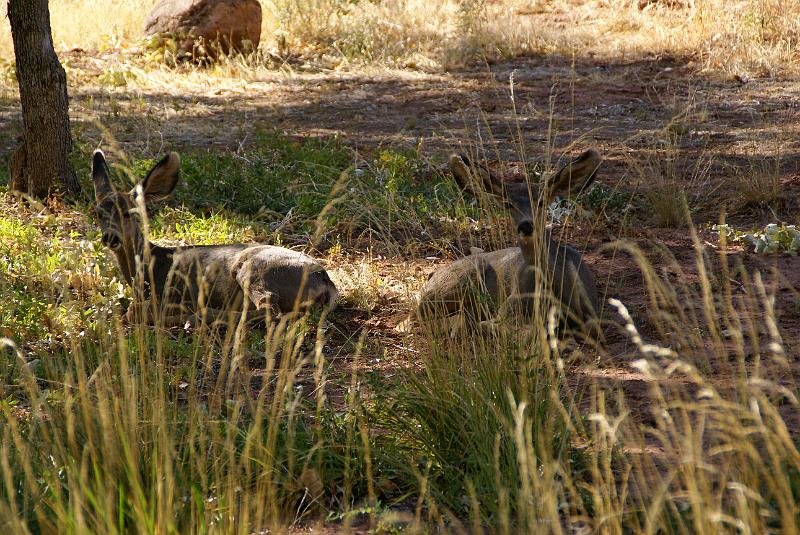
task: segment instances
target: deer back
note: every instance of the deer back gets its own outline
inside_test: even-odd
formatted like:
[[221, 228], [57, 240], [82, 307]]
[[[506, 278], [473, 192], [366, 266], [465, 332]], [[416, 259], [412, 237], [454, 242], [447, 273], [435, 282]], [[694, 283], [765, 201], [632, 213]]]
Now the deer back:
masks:
[[519, 285], [519, 273], [524, 267], [524, 261], [519, 248], [515, 247], [491, 252], [479, 252], [457, 260], [448, 265], [438, 269], [433, 273], [417, 295], [416, 310], [418, 317], [424, 321], [457, 314], [462, 311], [468, 316], [478, 320], [488, 319], [494, 315], [501, 303], [510, 296], [516, 293]]

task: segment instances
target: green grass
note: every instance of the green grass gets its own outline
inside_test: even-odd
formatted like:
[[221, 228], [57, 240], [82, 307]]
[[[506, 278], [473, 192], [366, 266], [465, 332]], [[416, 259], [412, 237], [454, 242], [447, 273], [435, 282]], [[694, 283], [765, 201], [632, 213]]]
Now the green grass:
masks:
[[[367, 245], [380, 249], [448, 247], [447, 236], [455, 229], [468, 227], [468, 217], [478, 217], [478, 208], [464, 203], [455, 186], [430, 170], [430, 165], [411, 152], [384, 150], [355, 169], [348, 149], [337, 139], [301, 142], [272, 133], [262, 135], [254, 150], [243, 155], [188, 152], [182, 154], [181, 180], [173, 198], [152, 212], [151, 238], [169, 243], [216, 244], [257, 241], [279, 244], [317, 245], [354, 247]], [[0, 225], [0, 263], [6, 275], [0, 283], [4, 306], [0, 307], [2, 333], [27, 346], [69, 337], [69, 333], [94, 330], [95, 316], [101, 308], [106, 315], [126, 296], [120, 284], [112, 256], [99, 241], [99, 231], [91, 213], [93, 200], [88, 165], [88, 149], [84, 148], [72, 159], [83, 182], [84, 198], [65, 219], [55, 215], [39, 217], [4, 193]], [[154, 158], [133, 156], [130, 168], [111, 156], [117, 189], [127, 190], [154, 164]], [[430, 237], [430, 242], [420, 244], [419, 235]]]
[[[582, 454], [573, 447], [565, 408], [572, 403], [546, 347], [537, 347], [536, 338], [542, 334], [521, 329], [498, 337], [442, 339], [421, 359], [422, 372], [407, 370], [396, 389], [385, 391], [388, 399], [378, 402], [387, 406], [387, 427], [394, 429], [412, 457], [417, 456], [416, 471], [425, 474], [431, 502], [458, 518], [476, 517], [482, 525], [498, 525], [509, 518], [515, 518], [521, 531], [534, 531], [539, 518], [546, 514], [547, 501], [561, 495], [560, 485], [556, 480], [540, 479], [536, 466], [569, 467], [571, 479], [582, 479]], [[531, 489], [538, 487], [543, 493], [530, 503]]]
[[[337, 138], [300, 142], [274, 132], [261, 133], [252, 150], [242, 154], [198, 152], [182, 152], [181, 182], [167, 208], [154, 212], [152, 225], [155, 239], [190, 241], [194, 243], [221, 243], [256, 239], [283, 242], [307, 241], [309, 237], [322, 238], [354, 245], [364, 238], [380, 238], [388, 248], [398, 244], [415, 246], [420, 234], [436, 239], [469, 227], [468, 218], [481, 218], [479, 207], [464, 202], [455, 184], [438, 174], [435, 163], [429, 163], [412, 151], [385, 149], [365, 161], [355, 162], [348, 148]], [[127, 189], [133, 186], [132, 177], [142, 177], [155, 162], [154, 158], [134, 156], [130, 169], [120, 165], [118, 187]], [[78, 163], [78, 173], [88, 177], [85, 163]], [[90, 192], [92, 187], [87, 181], [83, 186]]]
[[[300, 343], [294, 351], [281, 351], [279, 362], [272, 356], [260, 390], [250, 395], [248, 386], [252, 378], [247, 367], [235, 366], [230, 346], [215, 347], [201, 337], [179, 344], [147, 331], [137, 331], [116, 340], [106, 338], [100, 345], [77, 344], [45, 364], [38, 383], [23, 376], [24, 389], [18, 402], [5, 404], [3, 444], [14, 449], [1, 449], [0, 458], [10, 479], [1, 491], [5, 519], [10, 511], [34, 531], [68, 530], [80, 532], [196, 532], [214, 524], [225, 531], [246, 531], [249, 524], [268, 526], [294, 516], [318, 515], [337, 502], [363, 494], [364, 468], [356, 409], [333, 410], [321, 395], [316, 399], [299, 387], [297, 376], [306, 367], [317, 368], [319, 382], [324, 382], [323, 359]], [[285, 324], [268, 341], [288, 349], [304, 336]], [[12, 410], [15, 405], [24, 405], [32, 411], [22, 418]], [[175, 372], [183, 367], [188, 377]]]
[[[12, 338], [18, 343], [28, 343], [33, 347], [45, 347], [62, 342], [75, 334], [96, 330], [98, 318], [110, 313], [119, 298], [123, 295], [122, 287], [115, 275], [114, 264], [103, 254], [99, 240], [89, 241], [74, 230], [64, 229], [62, 221], [52, 216], [43, 217], [34, 222], [26, 221], [13, 212], [14, 206], [7, 203], [0, 212], [0, 268], [4, 274], [0, 282], [0, 334]], [[94, 239], [98, 232], [91, 232]]]
[[224, 212], [214, 212], [207, 215], [196, 215], [185, 206], [175, 208], [171, 207], [163, 209], [151, 222], [151, 237], [155, 240], [176, 241], [198, 245], [250, 242], [254, 241], [255, 237], [252, 220], [237, 214], [232, 214]]
[[[248, 335], [242, 344], [210, 332], [174, 335], [122, 327], [119, 315], [128, 299], [109, 252], [103, 247], [89, 206], [79, 201], [74, 212], [37, 217], [38, 210], [1, 193], [3, 210], [0, 220], [0, 263], [5, 274], [0, 284], [2, 332], [19, 350], [4, 351], [0, 392], [5, 404], [3, 441], [0, 456], [10, 478], [1, 493], [3, 511], [37, 533], [59, 527], [74, 531], [187, 532], [218, 524], [223, 530], [244, 531], [248, 525], [279, 525], [291, 518], [324, 518], [331, 511], [347, 511], [398, 499], [416, 483], [383, 476], [389, 495], [369, 483], [368, 469], [389, 473], [400, 468], [386, 460], [394, 439], [377, 448], [369, 431], [376, 424], [356, 388], [343, 405], [334, 406], [324, 395], [329, 367], [316, 345], [302, 340], [315, 337], [319, 317], [308, 323], [280, 325], [261, 335]], [[413, 155], [385, 150], [355, 172], [348, 149], [336, 140], [300, 142], [270, 133], [248, 154], [183, 153], [182, 182], [174, 199], [154, 211], [151, 223], [152, 239], [195, 244], [261, 240], [303, 242], [318, 228], [337, 233], [335, 240], [439, 225], [437, 208], [446, 205], [456, 216], [458, 193], [421, 174], [427, 165]], [[115, 164], [117, 188], [126, 189], [154, 163], [154, 158], [133, 156], [130, 169]], [[85, 149], [74, 160], [90, 203]], [[337, 377], [338, 387], [347, 390], [348, 378]], [[339, 209], [325, 212], [332, 200]]]

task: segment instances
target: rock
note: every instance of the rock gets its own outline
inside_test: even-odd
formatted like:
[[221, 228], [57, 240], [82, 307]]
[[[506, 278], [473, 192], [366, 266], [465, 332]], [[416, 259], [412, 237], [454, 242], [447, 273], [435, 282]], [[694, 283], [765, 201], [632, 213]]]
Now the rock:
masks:
[[193, 57], [215, 57], [218, 52], [227, 53], [255, 49], [260, 41], [262, 10], [259, 0], [160, 0], [145, 20], [144, 34], [148, 36], [159, 35], [175, 39], [179, 53]]

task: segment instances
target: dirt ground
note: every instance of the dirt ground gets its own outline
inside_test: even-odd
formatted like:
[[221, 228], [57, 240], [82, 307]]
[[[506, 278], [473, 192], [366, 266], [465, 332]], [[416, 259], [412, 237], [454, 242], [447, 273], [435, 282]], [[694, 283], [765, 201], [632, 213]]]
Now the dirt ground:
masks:
[[[495, 64], [486, 64], [444, 74], [379, 71], [356, 74], [339, 73], [273, 74], [263, 79], [139, 89], [81, 86], [71, 88], [72, 115], [88, 140], [101, 135], [94, 121], [101, 121], [125, 148], [238, 150], [247, 148], [260, 130], [276, 128], [300, 137], [341, 135], [357, 152], [368, 153], [382, 146], [415, 146], [425, 155], [444, 157], [452, 149], [471, 150], [481, 144], [495, 161], [518, 162], [523, 151], [530, 162], [544, 158], [548, 143], [554, 147], [554, 158], [568, 157], [593, 145], [606, 158], [597, 179], [608, 186], [640, 195], [642, 205], [632, 224], [576, 224], [565, 231], [567, 239], [582, 249], [607, 296], [622, 299], [648, 335], [647, 315], [648, 297], [640, 270], [628, 255], [600, 250], [603, 243], [622, 238], [643, 247], [659, 273], [676, 283], [691, 284], [700, 279], [691, 234], [686, 228], [664, 228], [651, 216], [647, 193], [655, 191], [664, 180], [676, 180], [696, 207], [693, 218], [709, 256], [716, 259], [717, 238], [705, 224], [717, 222], [722, 214], [738, 228], [748, 229], [776, 221], [797, 223], [800, 205], [800, 81], [722, 79], [698, 73], [687, 59], [656, 57], [608, 64], [583, 58], [532, 56]], [[792, 364], [800, 341], [800, 258], [783, 255], [758, 257], [748, 251], [735, 250], [732, 261], [741, 260], [749, 270], [760, 269], [774, 294], [781, 335]], [[343, 332], [348, 324], [368, 325], [374, 342], [406, 354], [406, 336], [394, 330], [409, 307], [404, 296], [390, 292], [371, 310], [341, 310]], [[610, 340], [610, 356], [593, 369], [590, 378], [607, 387], [623, 387], [630, 404], [646, 399], [646, 380], [629, 367], [632, 348], [621, 336]], [[781, 188], [779, 201], [768, 206], [739, 206], [737, 185], [743, 175], [775, 169]], [[21, 126], [18, 105], [10, 89], [0, 96], [0, 153], [8, 153]], [[450, 259], [373, 258], [378, 274], [390, 280], [400, 269], [428, 273]], [[100, 60], [79, 53], [71, 59], [72, 69], [90, 69]], [[721, 385], [732, 379], [729, 363], [710, 363]], [[393, 364], [368, 359], [366, 365], [389, 370]], [[785, 380], [795, 385], [797, 365]]]

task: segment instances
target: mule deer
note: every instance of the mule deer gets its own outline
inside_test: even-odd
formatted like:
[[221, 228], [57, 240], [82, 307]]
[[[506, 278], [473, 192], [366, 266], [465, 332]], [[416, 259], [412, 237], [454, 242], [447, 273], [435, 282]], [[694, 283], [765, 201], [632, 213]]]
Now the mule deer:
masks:
[[417, 317], [423, 321], [452, 316], [462, 311], [468, 316], [478, 320], [485, 320], [508, 311], [530, 316], [537, 305], [538, 296], [543, 288], [560, 301], [562, 315], [569, 323], [585, 324], [598, 319], [599, 301], [593, 275], [576, 249], [552, 237], [549, 229], [537, 234], [534, 229], [533, 206], [546, 207], [554, 196], [576, 196], [593, 181], [601, 160], [597, 151], [590, 149], [566, 165], [547, 181], [547, 187], [539, 188], [523, 183], [504, 183], [486, 169], [473, 165], [463, 156], [451, 155], [448, 164], [449, 169], [463, 191], [476, 195], [481, 189], [503, 199], [510, 210], [517, 226], [519, 246], [490, 252], [478, 251], [435, 271], [420, 291], [416, 306]]
[[263, 319], [267, 312], [287, 313], [315, 305], [332, 306], [339, 295], [323, 266], [308, 255], [281, 247], [267, 245], [245, 244], [175, 247], [163, 247], [148, 241], [145, 235], [141, 206], [170, 194], [177, 184], [181, 159], [176, 152], [169, 153], [152, 168], [138, 187], [128, 193], [118, 192], [112, 186], [104, 154], [99, 150], [93, 154], [92, 173], [96, 199], [96, 212], [102, 231], [102, 241], [114, 252], [125, 281], [141, 294], [134, 298], [135, 306], [128, 311], [128, 319], [138, 314], [141, 320], [150, 322], [148, 311], [157, 311], [159, 321], [166, 327], [180, 326], [204, 316], [209, 323], [224, 319], [228, 313], [249, 311]]

